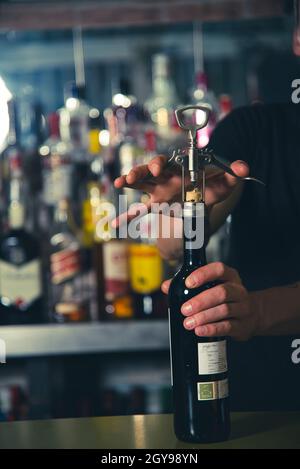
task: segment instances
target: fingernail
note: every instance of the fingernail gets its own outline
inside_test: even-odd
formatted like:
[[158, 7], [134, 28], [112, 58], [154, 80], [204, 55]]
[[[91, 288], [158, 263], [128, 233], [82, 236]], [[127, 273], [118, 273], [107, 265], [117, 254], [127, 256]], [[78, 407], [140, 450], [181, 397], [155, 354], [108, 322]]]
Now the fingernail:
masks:
[[205, 335], [207, 332], [207, 328], [206, 326], [202, 326], [197, 329], [197, 334], [200, 335]]
[[187, 287], [192, 288], [195, 286], [196, 286], [196, 281], [194, 277], [192, 275], [190, 278], [189, 276], [186, 280], [186, 282], [185, 282]]
[[183, 305], [181, 309], [182, 313], [187, 314], [191, 312], [192, 310], [192, 305], [190, 304], [185, 304], [187, 305]]
[[152, 174], [153, 172], [155, 176], [156, 175], [158, 174], [160, 170], [160, 166], [156, 164], [154, 164], [151, 166], [152, 172]]
[[184, 323], [185, 327], [189, 329], [193, 329], [195, 326], [195, 320], [192, 318], [190, 318], [184, 321]]

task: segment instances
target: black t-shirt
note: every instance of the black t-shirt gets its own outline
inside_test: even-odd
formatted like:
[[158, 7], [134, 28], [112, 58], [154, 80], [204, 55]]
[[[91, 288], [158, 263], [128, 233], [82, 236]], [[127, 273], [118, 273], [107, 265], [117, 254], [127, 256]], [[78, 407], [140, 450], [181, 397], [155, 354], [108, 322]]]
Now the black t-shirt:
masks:
[[[300, 280], [300, 105], [290, 104], [278, 104], [266, 105], [259, 104], [235, 110], [217, 126], [208, 145], [219, 155], [231, 161], [239, 159], [245, 160], [250, 165], [250, 174], [266, 182], [266, 188], [254, 182], [245, 182], [241, 198], [234, 210], [232, 216], [229, 257], [226, 262], [238, 270], [245, 286], [251, 291], [289, 284]], [[244, 410], [300, 409], [300, 366], [293, 363], [291, 359], [292, 351], [291, 344], [294, 337], [257, 337], [246, 342], [229, 341], [229, 355], [231, 384], [232, 408]]]

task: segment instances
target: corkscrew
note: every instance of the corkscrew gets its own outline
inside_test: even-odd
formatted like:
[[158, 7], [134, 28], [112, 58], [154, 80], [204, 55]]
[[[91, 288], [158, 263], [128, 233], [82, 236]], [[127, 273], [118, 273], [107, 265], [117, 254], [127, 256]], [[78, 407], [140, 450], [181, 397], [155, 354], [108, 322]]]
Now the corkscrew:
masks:
[[[210, 111], [208, 107], [197, 105], [179, 107], [175, 112], [176, 119], [179, 127], [188, 132], [188, 148], [184, 150], [180, 149], [175, 150], [170, 158], [168, 159], [167, 166], [173, 166], [174, 164], [181, 165], [182, 171], [182, 179], [183, 201], [192, 201], [190, 202], [204, 201], [205, 185], [205, 168], [210, 165], [214, 166], [231, 175], [243, 181], [253, 181], [265, 185], [261, 180], [253, 177], [241, 177], [235, 174], [226, 160], [215, 154], [215, 152], [207, 147], [202, 148], [198, 148], [197, 143], [197, 132], [208, 124], [210, 115]], [[189, 191], [185, 194], [185, 183], [187, 173], [189, 173], [190, 185]], [[197, 187], [200, 183], [201, 188]]]

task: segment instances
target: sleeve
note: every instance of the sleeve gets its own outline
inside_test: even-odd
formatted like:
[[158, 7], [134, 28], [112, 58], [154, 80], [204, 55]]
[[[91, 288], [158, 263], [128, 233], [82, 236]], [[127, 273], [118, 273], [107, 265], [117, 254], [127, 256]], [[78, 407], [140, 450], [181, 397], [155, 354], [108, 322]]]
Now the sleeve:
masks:
[[218, 123], [211, 136], [209, 141], [208, 148], [213, 150], [218, 156], [230, 162], [232, 162], [238, 159], [246, 161], [250, 167], [253, 167], [253, 158], [256, 153], [255, 149], [256, 139], [255, 137], [257, 125], [257, 120], [252, 106], [242, 107], [232, 111], [231, 113]]

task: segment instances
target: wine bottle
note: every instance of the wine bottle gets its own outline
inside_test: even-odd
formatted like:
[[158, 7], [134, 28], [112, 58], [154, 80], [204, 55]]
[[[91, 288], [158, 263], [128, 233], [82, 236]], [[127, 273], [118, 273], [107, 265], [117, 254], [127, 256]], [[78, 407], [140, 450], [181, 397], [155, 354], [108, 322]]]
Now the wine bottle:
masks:
[[203, 443], [220, 441], [228, 439], [230, 428], [226, 347], [226, 341], [224, 337], [205, 338], [196, 336], [194, 331], [189, 331], [184, 328], [181, 307], [185, 302], [194, 296], [215, 285], [210, 283], [197, 288], [189, 289], [185, 284], [186, 278], [196, 269], [206, 264], [205, 247], [205, 241], [202, 247], [196, 249], [193, 234], [197, 227], [199, 232], [199, 222], [204, 215], [204, 202], [185, 202], [183, 214], [184, 232], [184, 258], [182, 266], [173, 279], [169, 291], [169, 308], [172, 378], [174, 405], [174, 425], [176, 436], [181, 440], [190, 442]]
[[69, 202], [64, 198], [57, 204], [54, 215], [54, 221], [49, 242], [49, 303], [50, 315], [54, 321], [59, 323], [80, 322], [85, 322], [89, 320], [88, 302], [84, 291], [84, 287], [82, 279], [82, 261], [80, 249], [80, 245], [72, 229], [72, 218], [70, 212]]
[[[34, 236], [24, 228], [25, 220], [24, 206], [20, 200], [17, 198], [11, 201], [9, 208], [9, 231], [0, 239], [0, 324], [20, 324], [37, 323], [43, 321], [42, 283], [41, 278], [41, 265], [39, 248], [39, 244]], [[12, 184], [15, 188], [19, 185], [19, 181], [13, 179]]]

